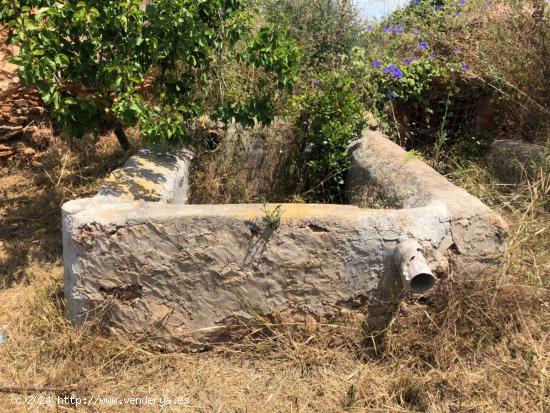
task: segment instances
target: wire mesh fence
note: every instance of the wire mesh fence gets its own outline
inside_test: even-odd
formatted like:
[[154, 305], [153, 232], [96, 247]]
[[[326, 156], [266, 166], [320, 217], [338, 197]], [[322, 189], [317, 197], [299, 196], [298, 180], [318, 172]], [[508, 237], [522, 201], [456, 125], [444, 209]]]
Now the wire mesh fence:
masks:
[[471, 82], [462, 82], [457, 86], [450, 87], [446, 85], [434, 84], [430, 90], [422, 96], [422, 99], [395, 104], [396, 119], [399, 125], [399, 130], [404, 146], [410, 149], [427, 147], [436, 144], [452, 144], [466, 134], [477, 134], [482, 133], [483, 126], [487, 120], [483, 118], [486, 112], [484, 106], [489, 97], [488, 91], [484, 89], [482, 85], [473, 81]]

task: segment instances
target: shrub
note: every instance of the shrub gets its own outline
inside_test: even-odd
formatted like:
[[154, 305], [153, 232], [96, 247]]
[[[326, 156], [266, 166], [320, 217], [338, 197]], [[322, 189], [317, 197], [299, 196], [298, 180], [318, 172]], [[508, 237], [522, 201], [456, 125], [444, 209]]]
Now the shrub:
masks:
[[[104, 128], [113, 128], [122, 144], [127, 146], [123, 127], [139, 125], [145, 138], [152, 141], [172, 142], [184, 139], [187, 120], [207, 112], [216, 112], [217, 106], [230, 105], [231, 98], [220, 100], [211, 92], [224, 86], [214, 82], [219, 67], [227, 60], [235, 60], [246, 66], [252, 66], [266, 74], [266, 78], [272, 79], [278, 89], [291, 89], [300, 56], [283, 28], [272, 26], [268, 29], [257, 28], [250, 2], [245, 0], [157, 0], [144, 11], [141, 0], [84, 1], [68, 0], [63, 2], [44, 2], [42, 8], [19, 7], [19, 3], [2, 7], [4, 16], [11, 7], [13, 17], [10, 22], [14, 35], [14, 42], [22, 50], [15, 60], [20, 67], [20, 78], [25, 84], [35, 86], [40, 92], [45, 103], [51, 107], [53, 116], [70, 136], [78, 137], [88, 132]], [[256, 109], [249, 116], [269, 120], [273, 109], [269, 99], [263, 96], [249, 96], [244, 109]], [[271, 44], [263, 44], [267, 39], [282, 45], [268, 60], [260, 57], [267, 52], [259, 45], [271, 51]]]
[[358, 44], [362, 31], [360, 13], [350, 0], [263, 0], [264, 7], [270, 20], [276, 22], [287, 21], [292, 35], [305, 51], [304, 69], [317, 71], [330, 70], [340, 61], [341, 57], [349, 54], [352, 48]]
[[465, 118], [475, 107], [484, 90], [467, 78], [460, 63], [446, 60], [432, 54], [428, 43], [415, 39], [408, 47], [404, 47], [398, 52], [394, 50], [370, 56], [364, 48], [356, 48], [351, 55], [351, 63], [348, 71], [355, 80], [356, 88], [366, 105], [377, 116], [384, 131], [398, 138], [400, 144], [409, 148], [432, 147], [439, 151], [442, 145], [452, 143], [466, 131], [472, 124], [471, 120]]
[[[237, 75], [230, 72], [241, 72], [234, 81], [228, 82], [231, 86], [226, 95], [229, 101], [220, 107], [215, 116], [221, 119], [229, 119], [233, 118], [242, 125], [249, 126], [257, 122], [263, 125], [270, 124], [274, 121], [274, 115], [279, 109], [276, 104], [283, 105], [280, 101], [281, 92], [290, 95], [297, 80], [302, 56], [301, 50], [296, 47], [293, 40], [288, 36], [286, 30], [281, 30], [281, 25], [269, 24], [260, 29], [255, 37], [249, 40], [247, 49], [240, 59], [241, 64], [228, 70], [226, 74], [230, 76]], [[264, 69], [259, 74], [257, 68]], [[252, 66], [253, 70], [245, 69]]]
[[38, 9], [42, 7], [50, 5], [55, 0], [0, 0], [0, 23], [7, 24], [9, 25], [14, 22], [21, 13], [27, 12], [31, 9], [36, 8]]
[[336, 72], [332, 72], [321, 75], [316, 79], [310, 79], [310, 85], [305, 94], [298, 98], [299, 114], [295, 123], [295, 127], [301, 138], [302, 146], [302, 158], [297, 167], [302, 179], [302, 185], [301, 192], [305, 197], [314, 201], [337, 202], [344, 202], [344, 181], [349, 165], [347, 150], [352, 140], [358, 137], [365, 123], [363, 106], [352, 88], [353, 80]]
[[[406, 135], [408, 145], [419, 145], [437, 147], [459, 144], [461, 148], [477, 149], [484, 138], [478, 134], [504, 134], [509, 137], [521, 136], [532, 141], [534, 131], [543, 142], [547, 137], [550, 124], [548, 66], [550, 34], [546, 1], [538, 0], [526, 2], [514, 0], [498, 0], [494, 2], [479, 0], [417, 0], [393, 13], [379, 25], [369, 25], [363, 53], [356, 53], [352, 60], [354, 75], [365, 85], [363, 93], [368, 106], [379, 115], [383, 124], [396, 135]], [[485, 124], [493, 129], [471, 128], [476, 121], [480, 102], [484, 102]], [[401, 71], [385, 73], [368, 66], [379, 60], [382, 70], [389, 65], [394, 65]], [[428, 47], [422, 54], [417, 47], [422, 44]]]

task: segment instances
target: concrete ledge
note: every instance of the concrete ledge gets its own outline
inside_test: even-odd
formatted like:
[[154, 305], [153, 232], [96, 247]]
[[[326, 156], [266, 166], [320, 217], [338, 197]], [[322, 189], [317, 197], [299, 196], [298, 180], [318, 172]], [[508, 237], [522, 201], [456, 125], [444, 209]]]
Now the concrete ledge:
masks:
[[[424, 247], [434, 253], [439, 267], [446, 269], [449, 261], [445, 256], [451, 257], [455, 262], [460, 260], [462, 271], [474, 275], [481, 271], [486, 263], [496, 260], [503, 255], [508, 226], [505, 221], [497, 214], [475, 197], [453, 184], [426, 164], [422, 160], [412, 156], [379, 132], [365, 131], [362, 139], [350, 147], [351, 166], [347, 182], [347, 188], [351, 203], [360, 205], [363, 197], [373, 193], [375, 197], [384, 197], [391, 206], [404, 212], [408, 211], [411, 217], [410, 226], [414, 222], [421, 226], [432, 217], [444, 215], [449, 225], [449, 237], [443, 245], [438, 245], [428, 238], [419, 238]], [[409, 233], [410, 238], [418, 238], [415, 233]]]
[[112, 173], [98, 193], [97, 197], [109, 197], [124, 200], [183, 204], [187, 203], [189, 168], [190, 162], [193, 158], [193, 153], [187, 149], [158, 148], [154, 149], [144, 149], [128, 160], [124, 166]]
[[[239, 326], [253, 321], [256, 315], [271, 318], [327, 320], [342, 313], [361, 312], [370, 320], [383, 318], [385, 310], [383, 303], [398, 294], [401, 287], [394, 257], [396, 248], [401, 242], [412, 239], [421, 244], [429, 264], [435, 273], [444, 273], [454, 261], [469, 274], [475, 276], [489, 263], [499, 259], [503, 251], [506, 223], [482, 203], [379, 134], [367, 131], [362, 140], [351, 148], [352, 165], [347, 187], [352, 195], [376, 187], [383, 188], [399, 209], [368, 209], [347, 205], [284, 204], [281, 225], [275, 229], [265, 224], [262, 205], [185, 205], [168, 203], [168, 199], [181, 199], [177, 193], [165, 197], [161, 203], [140, 199], [142, 190], [118, 197], [116, 202], [104, 192], [99, 197], [68, 202], [63, 208], [65, 271], [65, 290], [70, 318], [77, 323], [99, 317], [103, 326], [136, 337], [146, 338], [165, 345], [202, 349], [235, 337]], [[168, 188], [183, 188], [173, 181], [182, 175], [178, 171], [162, 182]], [[125, 185], [115, 187], [124, 195]], [[133, 176], [143, 175], [136, 169]]]

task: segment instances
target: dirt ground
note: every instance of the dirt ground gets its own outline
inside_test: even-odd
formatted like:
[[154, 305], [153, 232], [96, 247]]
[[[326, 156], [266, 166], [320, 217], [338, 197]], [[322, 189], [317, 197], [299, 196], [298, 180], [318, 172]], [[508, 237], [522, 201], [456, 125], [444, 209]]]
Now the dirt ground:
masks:
[[[473, 280], [465, 280], [454, 268], [433, 292], [422, 298], [405, 297], [395, 310], [392, 320], [381, 332], [365, 332], [361, 325], [346, 321], [336, 326], [267, 326], [251, 333], [243, 342], [200, 354], [152, 352], [138, 342], [130, 342], [122, 337], [102, 336], [89, 329], [76, 329], [67, 322], [64, 308], [60, 207], [65, 201], [95, 193], [103, 178], [126, 159], [112, 136], [68, 142], [55, 133], [36, 93], [22, 88], [6, 59], [10, 50], [0, 50], [0, 358], [0, 411], [22, 412], [69, 411], [96, 412], [173, 411], [227, 412], [422, 412], [550, 412], [550, 277], [548, 251], [550, 247], [548, 203], [550, 180], [544, 173], [519, 188], [505, 190], [482, 168], [474, 164], [452, 166], [449, 177], [501, 212], [511, 225], [508, 252], [502, 265]], [[150, 404], [132, 405], [129, 397], [170, 397], [173, 404], [163, 408]]]

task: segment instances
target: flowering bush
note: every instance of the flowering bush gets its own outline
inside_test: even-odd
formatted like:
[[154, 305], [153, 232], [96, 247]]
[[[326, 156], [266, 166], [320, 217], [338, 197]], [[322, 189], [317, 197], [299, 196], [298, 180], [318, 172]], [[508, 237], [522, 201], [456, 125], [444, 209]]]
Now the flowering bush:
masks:
[[357, 90], [368, 108], [375, 114], [384, 130], [398, 139], [399, 143], [410, 148], [421, 146], [439, 149], [444, 143], [456, 141], [466, 130], [468, 123], [463, 117], [464, 102], [458, 102], [462, 99], [473, 99], [466, 104], [474, 105], [476, 99], [484, 93], [479, 87], [478, 82], [472, 82], [473, 77], [470, 68], [458, 50], [449, 50], [433, 32], [442, 33], [449, 31], [457, 14], [466, 4], [459, 1], [440, 2], [436, 5], [430, 1], [419, 0], [410, 3], [405, 9], [399, 9], [379, 24], [368, 24], [363, 45], [356, 47], [350, 57], [349, 73], [356, 80]]
[[[482, 88], [482, 94], [492, 93], [491, 109], [494, 117], [492, 133], [513, 134], [515, 138], [520, 133], [527, 139], [536, 139], [535, 132], [544, 138], [550, 128], [550, 83], [548, 79], [548, 61], [550, 57], [550, 30], [548, 4], [546, 0], [519, 1], [515, 0], [440, 0], [436, 2], [429, 0], [413, 0], [409, 5], [392, 13], [380, 26], [371, 25], [366, 37], [368, 54], [367, 59], [380, 61], [386, 65], [400, 62], [407, 67], [403, 74], [403, 83], [391, 85], [397, 89], [386, 95], [395, 96], [396, 105], [426, 105], [431, 110], [438, 110], [427, 103], [426, 98], [432, 100], [433, 91], [464, 94], [473, 93]], [[434, 66], [423, 74], [425, 83], [432, 84], [432, 88], [423, 88], [423, 97], [420, 101], [398, 87], [404, 85], [408, 78], [408, 72], [420, 61], [418, 51], [423, 51], [424, 62]], [[451, 95], [449, 99], [440, 99], [441, 112], [448, 113], [454, 109], [448, 103], [455, 103]], [[410, 53], [417, 47], [416, 54]]]

